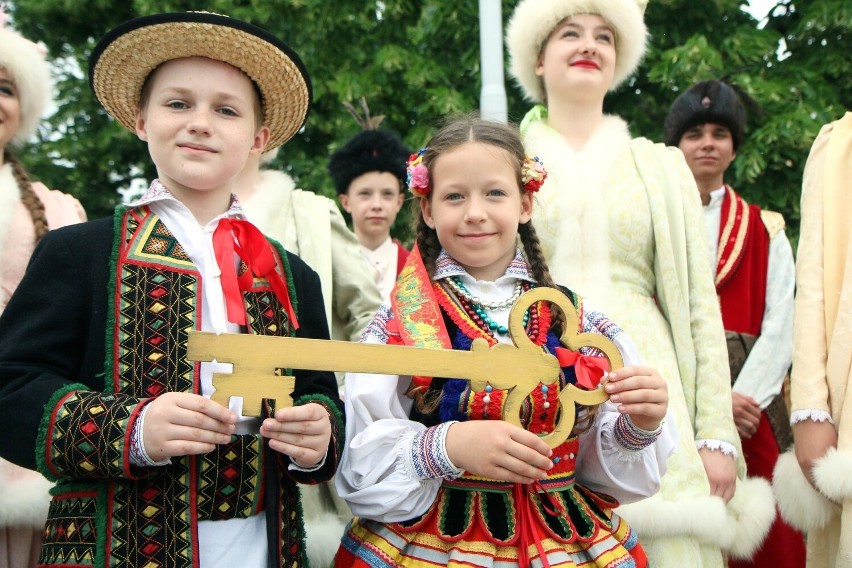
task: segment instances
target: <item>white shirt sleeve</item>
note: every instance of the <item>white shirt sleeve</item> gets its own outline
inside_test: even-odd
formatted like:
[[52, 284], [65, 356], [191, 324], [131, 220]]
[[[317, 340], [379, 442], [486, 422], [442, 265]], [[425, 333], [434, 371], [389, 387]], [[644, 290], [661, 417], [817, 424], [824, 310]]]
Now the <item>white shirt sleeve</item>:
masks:
[[765, 308], [760, 335], [750, 353], [733, 387], [733, 391], [752, 397], [764, 410], [781, 390], [784, 378], [790, 367], [792, 360], [792, 338], [795, 274], [793, 252], [784, 231], [780, 231], [770, 240], [766, 289]]
[[346, 445], [335, 481], [338, 495], [348, 503], [354, 515], [385, 522], [403, 521], [424, 513], [433, 502], [443, 479], [420, 480], [410, 466], [408, 458], [415, 434], [424, 430], [425, 426], [408, 418], [414, 401], [405, 395], [411, 378], [392, 375], [364, 374], [351, 373], [346, 375]]

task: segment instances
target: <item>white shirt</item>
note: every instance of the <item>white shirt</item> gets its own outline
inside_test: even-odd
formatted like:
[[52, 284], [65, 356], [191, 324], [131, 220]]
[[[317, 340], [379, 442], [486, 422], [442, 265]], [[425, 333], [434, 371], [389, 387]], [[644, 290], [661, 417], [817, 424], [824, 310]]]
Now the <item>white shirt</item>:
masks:
[[361, 245], [361, 252], [370, 267], [371, 273], [375, 281], [380, 293], [383, 302], [389, 303], [390, 295], [396, 281], [397, 271], [398, 247], [389, 236], [383, 243], [373, 250]]
[[[753, 398], [762, 409], [766, 408], [782, 389], [783, 382], [792, 362], [792, 336], [795, 277], [795, 270], [792, 250], [784, 231], [779, 231], [770, 239], [765, 298], [765, 306], [760, 335], [748, 357], [733, 387], [733, 391]], [[709, 250], [715, 277], [722, 204], [725, 194], [725, 187], [710, 192], [710, 203], [703, 207], [704, 211]]]
[[[201, 226], [187, 207], [175, 198], [158, 182], [154, 181], [149, 191], [131, 206], [147, 204], [177, 239], [201, 275], [202, 289], [201, 326], [202, 331], [240, 333], [240, 325], [227, 321], [227, 310], [220, 278], [221, 274], [214, 253], [212, 237], [220, 219], [227, 218], [246, 219], [237, 199], [233, 199], [229, 210]], [[237, 566], [244, 568], [266, 568], [268, 557], [265, 512], [249, 518], [198, 522], [199, 560], [201, 568], [223, 568]], [[232, 364], [221, 364], [214, 361], [200, 363], [200, 378], [202, 395], [209, 398], [214, 391], [212, 373], [231, 373]], [[258, 433], [261, 420], [251, 417], [241, 417], [242, 399], [232, 398], [228, 408], [238, 415], [237, 434]]]
[[[408, 376], [349, 373], [346, 378], [346, 443], [336, 482], [337, 493], [349, 504], [354, 515], [385, 522], [403, 521], [422, 514], [432, 505], [443, 479], [422, 480], [416, 475], [407, 458], [415, 434], [424, 430], [425, 426], [408, 418], [414, 401], [405, 395], [410, 380]], [[677, 445], [673, 420], [666, 420], [661, 434], [655, 443], [638, 452], [627, 453], [613, 440], [613, 427], [619, 414], [612, 403], [602, 404], [593, 427], [581, 436], [576, 470], [579, 483], [612, 496], [624, 504], [652, 495], [659, 489], [667, 458]], [[439, 257], [436, 279], [454, 272], [459, 275], [468, 291], [484, 301], [502, 301], [512, 296], [516, 279], [531, 280], [525, 266], [519, 271], [517, 262], [513, 263], [507, 274], [492, 282], [474, 280], [451, 260], [444, 267]], [[639, 355], [633, 342], [623, 333], [612, 339], [623, 355], [625, 365], [639, 364]], [[499, 325], [507, 325], [509, 309], [488, 312]], [[372, 324], [365, 333], [365, 342], [382, 343], [382, 339], [371, 332]], [[586, 306], [585, 316], [588, 321], [592, 314]], [[509, 338], [497, 336], [499, 341], [508, 342]]]

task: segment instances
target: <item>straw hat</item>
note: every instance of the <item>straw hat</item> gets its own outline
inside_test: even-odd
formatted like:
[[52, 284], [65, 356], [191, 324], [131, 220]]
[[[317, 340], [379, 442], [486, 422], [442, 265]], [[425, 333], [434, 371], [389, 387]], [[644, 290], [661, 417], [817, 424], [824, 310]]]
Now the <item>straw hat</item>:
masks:
[[566, 18], [578, 14], [597, 14], [607, 21], [615, 33], [616, 63], [612, 90], [616, 88], [635, 71], [645, 53], [648, 35], [643, 16], [647, 0], [522, 0], [517, 6], [509, 22], [507, 32], [507, 42], [510, 58], [510, 71], [523, 90], [527, 98], [534, 102], [544, 102], [545, 92], [541, 78], [534, 72], [541, 50], [555, 27]]
[[45, 50], [17, 33], [0, 25], [0, 66], [7, 71], [16, 86], [20, 108], [20, 125], [11, 143], [18, 145], [22, 144], [33, 135], [51, 100], [52, 87], [48, 62], [45, 59]]
[[179, 58], [199, 56], [222, 61], [242, 70], [257, 86], [261, 94], [264, 122], [271, 134], [266, 150], [280, 146], [295, 135], [305, 122], [312, 96], [311, 84], [306, 70], [298, 55], [272, 34], [253, 25], [221, 15], [203, 12], [157, 14], [133, 19], [111, 30], [95, 47], [89, 60], [89, 82], [96, 96], [109, 114], [131, 131], [135, 131], [135, 117], [144, 84], [151, 72], [164, 62]]

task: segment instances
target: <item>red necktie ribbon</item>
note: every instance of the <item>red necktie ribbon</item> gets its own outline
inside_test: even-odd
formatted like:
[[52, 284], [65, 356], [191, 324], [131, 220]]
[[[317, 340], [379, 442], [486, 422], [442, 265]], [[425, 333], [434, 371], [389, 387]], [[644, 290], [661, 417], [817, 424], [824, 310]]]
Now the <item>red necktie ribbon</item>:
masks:
[[[294, 329], [299, 327], [290, 299], [287, 285], [276, 270], [276, 264], [271, 245], [259, 229], [246, 220], [223, 218], [219, 222], [213, 236], [214, 253], [221, 272], [221, 282], [226, 303], [228, 320], [239, 325], [246, 325], [246, 317], [242, 293], [251, 290], [255, 277], [267, 279], [276, 296], [283, 305]], [[240, 275], [237, 275], [233, 254], [236, 254], [249, 268]]]

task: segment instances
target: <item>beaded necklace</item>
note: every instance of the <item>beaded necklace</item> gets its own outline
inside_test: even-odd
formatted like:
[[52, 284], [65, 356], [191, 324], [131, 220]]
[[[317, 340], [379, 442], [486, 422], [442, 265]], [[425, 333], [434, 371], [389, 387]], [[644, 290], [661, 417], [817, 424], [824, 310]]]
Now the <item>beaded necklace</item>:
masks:
[[[504, 335], [508, 333], [508, 329], [504, 326], [500, 326], [489, 317], [481, 305], [475, 306], [465, 297], [455, 293], [455, 287], [448, 283], [449, 277], [435, 282], [434, 286], [437, 301], [453, 321], [465, 335], [473, 339], [481, 337], [487, 340], [490, 346], [497, 343], [495, 332]], [[550, 310], [547, 304], [536, 302], [525, 312], [524, 321], [524, 326], [529, 337], [536, 345], [541, 345], [546, 339], [546, 335], [550, 325]], [[534, 285], [519, 281], [519, 287], [516, 291], [519, 298], [521, 292], [528, 290]], [[469, 292], [465, 288], [466, 295], [472, 297]], [[513, 298], [512, 303], [518, 298]], [[460, 282], [453, 282], [460, 285]]]

